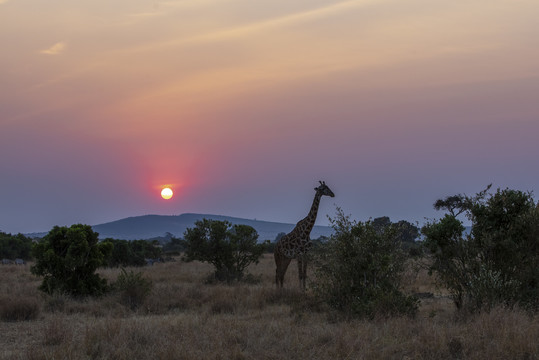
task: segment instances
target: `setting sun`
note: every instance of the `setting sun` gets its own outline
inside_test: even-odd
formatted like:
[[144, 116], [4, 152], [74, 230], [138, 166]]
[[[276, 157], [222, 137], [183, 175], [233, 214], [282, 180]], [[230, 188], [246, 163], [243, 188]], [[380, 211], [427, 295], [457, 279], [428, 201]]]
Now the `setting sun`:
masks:
[[167, 200], [173, 197], [173, 192], [169, 187], [162, 189], [161, 194], [162, 198]]

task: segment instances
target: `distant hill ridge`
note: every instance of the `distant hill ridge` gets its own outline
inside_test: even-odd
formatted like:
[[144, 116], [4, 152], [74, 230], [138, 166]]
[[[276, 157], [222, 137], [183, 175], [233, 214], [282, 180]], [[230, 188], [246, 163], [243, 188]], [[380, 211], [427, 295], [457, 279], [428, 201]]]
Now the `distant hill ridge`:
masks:
[[[186, 213], [179, 215], [149, 215], [130, 217], [115, 221], [98, 225], [92, 226], [93, 230], [99, 233], [99, 238], [105, 238], [109, 237], [119, 239], [133, 240], [136, 239], [148, 239], [163, 236], [167, 233], [171, 233], [176, 237], [183, 237], [187, 228], [193, 227], [196, 221], [204, 219], [223, 221], [227, 221], [233, 224], [242, 224], [251, 226], [257, 230], [260, 241], [267, 240], [274, 240], [277, 235], [282, 232], [287, 233], [293, 229], [296, 224], [290, 224], [247, 219], [220, 215]], [[327, 226], [315, 226], [311, 234], [311, 238], [317, 238], [321, 236], [330, 236], [333, 230]]]
[[[252, 226], [259, 233], [259, 241], [270, 240], [274, 240], [278, 234], [282, 232], [287, 233], [293, 229], [296, 224], [291, 224], [248, 219], [219, 215], [186, 213], [179, 215], [147, 215], [130, 217], [110, 222], [92, 226], [93, 230], [99, 233], [99, 239], [111, 238], [129, 240], [158, 238], [170, 233], [177, 237], [182, 238], [187, 228], [193, 227], [196, 221], [204, 219], [223, 221], [227, 221], [233, 224], [242, 224]], [[330, 227], [326, 226], [315, 226], [311, 233], [311, 238], [315, 239], [321, 236], [330, 236], [334, 230]], [[29, 235], [38, 236], [43, 236], [47, 233], [35, 233]]]

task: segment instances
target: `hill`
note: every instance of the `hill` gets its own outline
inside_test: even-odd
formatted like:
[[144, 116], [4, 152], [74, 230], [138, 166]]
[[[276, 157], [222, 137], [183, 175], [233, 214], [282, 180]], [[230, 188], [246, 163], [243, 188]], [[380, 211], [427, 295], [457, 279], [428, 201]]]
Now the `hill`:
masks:
[[[287, 233], [293, 229], [296, 224], [290, 224], [246, 219], [219, 215], [186, 213], [186, 214], [168, 216], [164, 215], [149, 215], [130, 217], [107, 223], [92, 226], [93, 230], [99, 233], [100, 239], [111, 238], [131, 240], [138, 239], [148, 239], [162, 237], [169, 233], [177, 237], [182, 237], [188, 227], [193, 227], [195, 222], [204, 218], [214, 220], [227, 221], [233, 224], [242, 224], [251, 226], [257, 230], [260, 241], [267, 240], [274, 240], [277, 235], [282, 232]], [[330, 236], [333, 231], [331, 227], [325, 226], [315, 226], [312, 231], [311, 238], [315, 239], [321, 236]]]

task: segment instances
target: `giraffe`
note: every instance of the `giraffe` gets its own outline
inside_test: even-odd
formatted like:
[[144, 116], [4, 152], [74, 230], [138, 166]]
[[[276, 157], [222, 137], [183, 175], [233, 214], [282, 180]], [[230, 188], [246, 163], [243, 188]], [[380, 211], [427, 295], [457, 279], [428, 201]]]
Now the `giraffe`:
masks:
[[334, 197], [335, 195], [327, 185], [322, 181], [320, 181], [320, 186], [315, 188], [316, 192], [311, 208], [307, 216], [303, 219], [299, 221], [291, 232], [283, 236], [277, 243], [274, 251], [274, 255], [276, 266], [276, 283], [278, 287], [282, 288], [285, 274], [292, 259], [297, 259], [300, 285], [302, 289], [305, 289], [305, 285], [307, 265], [306, 255], [312, 246], [310, 238], [310, 233], [315, 223], [320, 202], [322, 196], [327, 196]]

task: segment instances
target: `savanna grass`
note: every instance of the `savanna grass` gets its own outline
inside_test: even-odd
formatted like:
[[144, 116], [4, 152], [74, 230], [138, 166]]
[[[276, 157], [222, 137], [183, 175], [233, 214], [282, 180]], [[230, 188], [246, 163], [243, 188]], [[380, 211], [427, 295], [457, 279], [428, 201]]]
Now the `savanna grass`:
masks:
[[40, 312], [40, 305], [36, 299], [28, 297], [30, 298], [0, 298], [0, 320], [5, 321], [22, 321], [35, 320], [38, 316]]
[[[296, 268], [291, 266], [282, 291], [275, 289], [273, 260], [269, 255], [264, 257], [259, 265], [250, 267], [249, 271], [263, 280], [259, 284], [208, 285], [203, 282], [212, 269], [208, 264], [175, 262], [128, 270], [140, 272], [155, 285], [136, 309], [124, 306], [119, 292], [80, 301], [66, 296], [44, 297], [32, 289], [40, 284], [35, 278], [23, 275], [23, 269], [0, 274], [4, 280], [17, 285], [9, 296], [29, 297], [38, 303], [42, 310], [34, 320], [13, 322], [0, 321], [0, 359], [268, 359], [456, 359], [537, 359], [539, 355], [538, 345], [539, 325], [537, 318], [520, 311], [500, 308], [463, 319], [456, 317], [452, 302], [440, 289], [436, 289], [429, 278], [420, 274], [406, 288], [409, 293], [420, 292], [431, 293], [432, 297], [422, 298], [418, 316], [414, 318], [382, 318], [371, 320], [344, 320], [313, 301], [308, 292], [299, 291]], [[113, 283], [120, 273], [120, 269], [99, 269], [101, 275]]]

